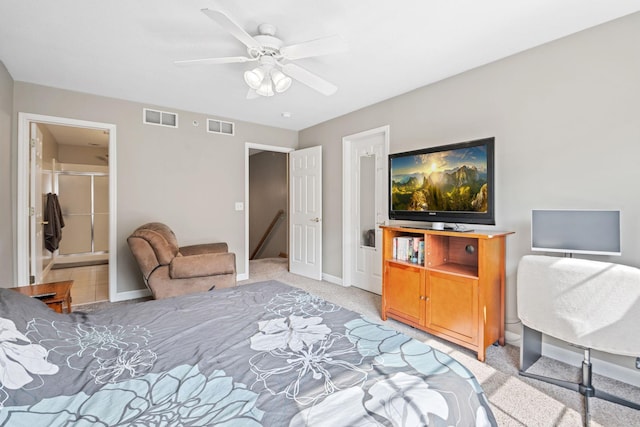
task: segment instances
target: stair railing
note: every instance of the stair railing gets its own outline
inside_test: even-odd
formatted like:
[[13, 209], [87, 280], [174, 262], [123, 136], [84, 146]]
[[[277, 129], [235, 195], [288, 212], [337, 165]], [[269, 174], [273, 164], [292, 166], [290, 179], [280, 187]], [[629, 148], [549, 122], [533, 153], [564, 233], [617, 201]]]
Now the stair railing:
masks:
[[280, 220], [284, 217], [285, 211], [281, 209], [276, 213], [271, 223], [265, 232], [258, 244], [256, 248], [250, 256], [250, 260], [254, 259], [262, 249], [270, 234], [274, 231], [275, 227]]

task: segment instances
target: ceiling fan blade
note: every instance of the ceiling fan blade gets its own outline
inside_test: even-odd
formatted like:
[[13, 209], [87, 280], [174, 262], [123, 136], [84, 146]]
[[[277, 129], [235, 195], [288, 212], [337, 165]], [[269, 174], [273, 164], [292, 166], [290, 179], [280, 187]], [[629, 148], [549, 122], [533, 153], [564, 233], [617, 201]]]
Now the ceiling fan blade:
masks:
[[341, 53], [348, 50], [348, 45], [340, 36], [335, 35], [283, 47], [280, 50], [284, 57], [291, 60], [310, 57], [336, 53]]
[[338, 87], [320, 77], [297, 65], [292, 63], [282, 64], [282, 72], [296, 80], [321, 93], [327, 96], [334, 94], [337, 90]]
[[250, 35], [226, 13], [220, 10], [209, 9], [205, 8], [202, 12], [217, 23], [249, 48], [253, 48], [260, 47], [260, 43]]
[[251, 61], [255, 61], [253, 59], [241, 56], [235, 57], [206, 58], [189, 60], [184, 60], [174, 61], [174, 64], [179, 66], [200, 65], [225, 64], [230, 63], [242, 63]]

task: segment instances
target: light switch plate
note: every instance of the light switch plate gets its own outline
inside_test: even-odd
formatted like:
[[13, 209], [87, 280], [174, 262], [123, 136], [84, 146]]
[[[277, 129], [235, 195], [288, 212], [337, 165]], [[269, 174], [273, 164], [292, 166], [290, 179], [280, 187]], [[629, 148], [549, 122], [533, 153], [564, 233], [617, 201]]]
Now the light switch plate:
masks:
[[244, 210], [244, 206], [243, 202], [236, 202], [235, 205], [235, 210], [238, 211], [242, 211]]

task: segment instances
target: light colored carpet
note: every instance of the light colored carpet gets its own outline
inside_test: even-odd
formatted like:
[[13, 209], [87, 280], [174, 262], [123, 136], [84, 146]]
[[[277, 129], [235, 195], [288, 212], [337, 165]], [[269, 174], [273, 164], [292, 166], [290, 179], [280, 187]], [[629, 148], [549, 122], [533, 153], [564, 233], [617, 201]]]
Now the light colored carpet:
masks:
[[[250, 279], [238, 283], [242, 285], [272, 279], [297, 287], [354, 311], [365, 315], [370, 319], [385, 324], [448, 354], [466, 366], [476, 377], [484, 389], [500, 426], [555, 426], [570, 427], [583, 425], [584, 404], [582, 395], [570, 390], [518, 375], [519, 357], [519, 348], [512, 345], [492, 346], [488, 349], [485, 363], [479, 362], [472, 351], [437, 338], [394, 320], [383, 322], [380, 317], [381, 296], [353, 287], [345, 287], [326, 282], [309, 279], [287, 272], [287, 259], [277, 258], [250, 261]], [[591, 426], [620, 427], [640, 426], [640, 411], [595, 398], [590, 398]], [[580, 368], [543, 357], [529, 371], [535, 373], [579, 382]], [[593, 383], [596, 388], [636, 402], [640, 402], [640, 389], [627, 384], [594, 374]], [[94, 308], [103, 308], [108, 304], [102, 304]], [[91, 310], [89, 305], [81, 308]]]

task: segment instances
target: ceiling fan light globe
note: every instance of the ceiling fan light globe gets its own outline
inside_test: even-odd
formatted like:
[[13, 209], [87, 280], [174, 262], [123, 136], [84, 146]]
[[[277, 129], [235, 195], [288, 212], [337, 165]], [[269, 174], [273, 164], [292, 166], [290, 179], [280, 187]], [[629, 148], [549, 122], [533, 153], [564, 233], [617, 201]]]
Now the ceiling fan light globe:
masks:
[[272, 78], [275, 89], [276, 92], [281, 93], [285, 91], [290, 87], [292, 83], [292, 79], [281, 72], [281, 71], [273, 69], [271, 73], [271, 78]]
[[259, 67], [244, 72], [244, 79], [248, 86], [254, 90], [258, 90], [261, 86], [265, 78], [265, 74], [263, 70]]
[[268, 79], [264, 79], [262, 84], [260, 86], [256, 91], [257, 94], [262, 96], [269, 97], [274, 95], [274, 93], [271, 81]]

